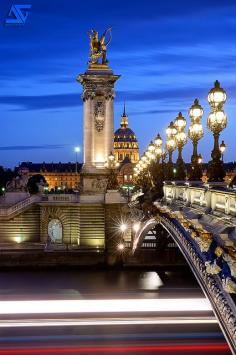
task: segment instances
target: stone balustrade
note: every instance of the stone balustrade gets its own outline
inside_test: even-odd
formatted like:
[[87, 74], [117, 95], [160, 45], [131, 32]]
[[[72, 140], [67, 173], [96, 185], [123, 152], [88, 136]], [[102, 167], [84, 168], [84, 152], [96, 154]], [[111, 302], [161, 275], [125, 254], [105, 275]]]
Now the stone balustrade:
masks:
[[79, 195], [75, 194], [47, 194], [49, 195], [44, 195], [42, 199], [43, 202], [63, 203], [76, 203], [80, 202]]
[[1, 202], [0, 206], [0, 217], [9, 217], [16, 213], [18, 213], [33, 204], [41, 202], [47, 202], [55, 204], [59, 203], [79, 203], [80, 201], [79, 196], [74, 194], [50, 194], [46, 195], [33, 195], [21, 201], [15, 203], [11, 205], [4, 203], [4, 198]]
[[40, 201], [41, 200], [41, 196], [37, 195], [33, 195], [23, 200], [18, 202], [11, 206], [4, 206], [4, 204], [1, 205], [5, 207], [1, 207], [0, 210], [0, 217], [10, 216], [15, 213], [20, 211], [32, 204]]
[[187, 206], [199, 206], [205, 208], [209, 211], [217, 211], [223, 213], [227, 215], [236, 216], [236, 191], [225, 189], [220, 190], [215, 186], [211, 186], [207, 184], [197, 184], [193, 186], [188, 183], [164, 183], [164, 198], [167, 203], [171, 203], [175, 201], [181, 201]]

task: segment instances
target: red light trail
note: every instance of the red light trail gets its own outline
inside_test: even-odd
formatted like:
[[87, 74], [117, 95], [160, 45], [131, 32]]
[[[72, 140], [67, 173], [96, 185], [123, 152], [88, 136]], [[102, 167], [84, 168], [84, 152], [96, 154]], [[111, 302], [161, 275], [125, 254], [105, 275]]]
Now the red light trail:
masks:
[[168, 352], [191, 352], [191, 354], [194, 352], [204, 351], [211, 352], [222, 351], [229, 354], [231, 353], [227, 344], [216, 344], [194, 345], [178, 345], [152, 345], [148, 346], [142, 345], [138, 346], [134, 345], [118, 346], [84, 347], [62, 347], [38, 348], [4, 349], [0, 349], [0, 355], [26, 354], [54, 354], [62, 353], [66, 354], [71, 353], [78, 353], [76, 354], [85, 353], [91, 354], [96, 353], [111, 353], [134, 352], [155, 352], [156, 354], [161, 353]]

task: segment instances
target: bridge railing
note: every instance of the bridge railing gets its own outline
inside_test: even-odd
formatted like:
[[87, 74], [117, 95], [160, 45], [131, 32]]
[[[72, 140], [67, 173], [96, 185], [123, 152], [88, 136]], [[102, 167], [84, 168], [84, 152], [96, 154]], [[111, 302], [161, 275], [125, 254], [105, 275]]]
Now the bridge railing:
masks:
[[229, 190], [225, 189], [219, 190], [207, 184], [204, 184], [196, 186], [192, 186], [188, 184], [180, 183], [171, 183], [164, 183], [164, 198], [167, 203], [171, 203], [175, 201], [181, 201], [188, 206], [192, 206], [196, 205], [202, 207], [204, 207], [210, 211], [217, 211], [229, 215], [236, 216], [236, 192]]

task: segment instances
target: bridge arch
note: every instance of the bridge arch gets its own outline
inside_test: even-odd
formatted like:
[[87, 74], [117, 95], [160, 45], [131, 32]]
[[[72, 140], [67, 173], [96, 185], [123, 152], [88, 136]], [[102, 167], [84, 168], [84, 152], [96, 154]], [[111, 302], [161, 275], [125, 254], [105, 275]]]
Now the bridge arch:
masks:
[[229, 292], [226, 292], [225, 288], [219, 275], [209, 273], [207, 269], [205, 257], [196, 243], [186, 229], [182, 225], [176, 217], [172, 218], [169, 214], [160, 212], [154, 217], [152, 217], [142, 223], [140, 229], [136, 233], [133, 239], [132, 252], [134, 255], [140, 247], [147, 233], [157, 225], [161, 224], [164, 229], [169, 233], [179, 248], [192, 271], [205, 295], [209, 299], [216, 317], [217, 318], [227, 341], [233, 353], [236, 354], [236, 306]]

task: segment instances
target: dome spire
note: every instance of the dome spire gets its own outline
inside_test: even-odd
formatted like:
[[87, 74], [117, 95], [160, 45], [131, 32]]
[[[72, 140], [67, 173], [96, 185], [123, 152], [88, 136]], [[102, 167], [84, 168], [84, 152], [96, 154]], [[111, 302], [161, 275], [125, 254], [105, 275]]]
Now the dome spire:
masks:
[[127, 116], [126, 111], [125, 100], [124, 102], [124, 106], [123, 113], [121, 117], [121, 128], [127, 128], [128, 126], [128, 114]]
[[125, 118], [126, 114], [126, 110], [125, 101], [124, 99], [124, 104], [123, 115]]

